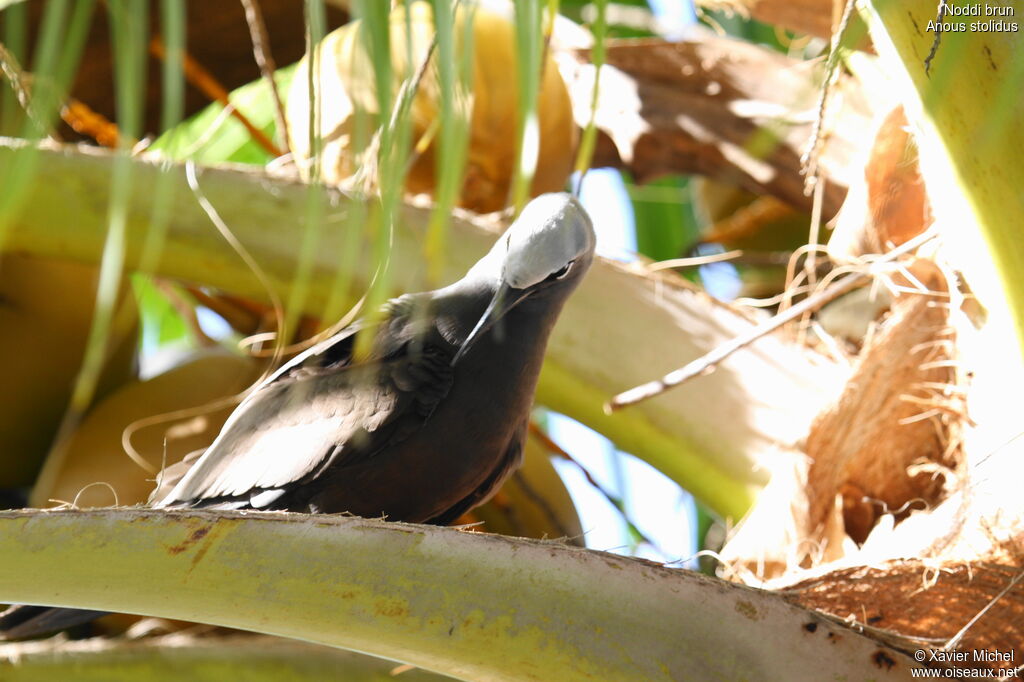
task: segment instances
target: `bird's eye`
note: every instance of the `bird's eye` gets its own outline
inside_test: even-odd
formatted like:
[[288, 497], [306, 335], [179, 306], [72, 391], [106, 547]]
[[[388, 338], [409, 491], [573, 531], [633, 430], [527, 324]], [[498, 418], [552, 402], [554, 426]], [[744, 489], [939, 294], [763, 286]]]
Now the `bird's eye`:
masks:
[[553, 281], [562, 279], [568, 275], [572, 268], [574, 261], [569, 261], [566, 265], [561, 268], [547, 277], [547, 281]]

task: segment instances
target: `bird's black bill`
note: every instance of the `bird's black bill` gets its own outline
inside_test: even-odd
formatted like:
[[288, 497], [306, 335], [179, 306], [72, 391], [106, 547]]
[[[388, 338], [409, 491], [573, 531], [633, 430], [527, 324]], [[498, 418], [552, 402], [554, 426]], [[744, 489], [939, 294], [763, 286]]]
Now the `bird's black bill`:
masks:
[[452, 361], [452, 366], [456, 365], [475, 343], [481, 337], [485, 334], [513, 308], [525, 298], [529, 292], [511, 288], [506, 284], [502, 283], [490, 302], [487, 308], [461, 346]]

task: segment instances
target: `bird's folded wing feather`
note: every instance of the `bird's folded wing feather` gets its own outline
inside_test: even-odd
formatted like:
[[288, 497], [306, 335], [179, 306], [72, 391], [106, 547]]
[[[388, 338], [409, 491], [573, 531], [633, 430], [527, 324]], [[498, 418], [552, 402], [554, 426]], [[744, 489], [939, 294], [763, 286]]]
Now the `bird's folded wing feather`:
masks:
[[[406, 438], [424, 422], [451, 386], [451, 350], [443, 345], [409, 342], [377, 351], [378, 358], [355, 366], [350, 364], [354, 333], [343, 333], [291, 361], [257, 389], [235, 411], [214, 443], [168, 495], [155, 504], [162, 506], [218, 499], [247, 498], [313, 477], [329, 465], [336, 467], [359, 461], [386, 446]], [[389, 338], [409, 338], [395, 327], [405, 324], [405, 318], [391, 319]]]

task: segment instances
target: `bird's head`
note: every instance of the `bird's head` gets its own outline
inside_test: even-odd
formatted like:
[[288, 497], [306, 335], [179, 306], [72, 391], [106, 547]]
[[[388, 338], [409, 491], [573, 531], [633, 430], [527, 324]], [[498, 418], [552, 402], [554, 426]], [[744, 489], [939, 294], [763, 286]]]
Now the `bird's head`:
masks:
[[455, 356], [453, 364], [463, 357], [473, 343], [513, 308], [530, 297], [562, 291], [567, 295], [578, 283], [588, 269], [593, 258], [596, 241], [591, 219], [577, 199], [568, 193], [549, 193], [537, 197], [531, 201], [485, 257], [473, 268], [494, 282], [495, 290], [489, 305]]
[[596, 241], [591, 219], [577, 199], [567, 193], [552, 193], [542, 195], [531, 201], [502, 237], [495, 248], [503, 253], [500, 281], [512, 290], [529, 291], [554, 282], [582, 276], [592, 259]]

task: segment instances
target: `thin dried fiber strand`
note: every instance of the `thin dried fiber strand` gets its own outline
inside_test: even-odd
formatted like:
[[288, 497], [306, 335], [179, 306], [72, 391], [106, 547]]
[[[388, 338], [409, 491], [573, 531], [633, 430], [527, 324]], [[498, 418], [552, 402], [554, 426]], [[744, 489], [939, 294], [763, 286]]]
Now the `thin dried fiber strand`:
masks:
[[713, 370], [715, 366], [737, 351], [791, 321], [852, 289], [870, 276], [876, 268], [915, 249], [938, 235], [934, 227], [924, 232], [874, 261], [867, 270], [849, 275], [827, 289], [809, 297], [744, 334], [718, 346], [710, 352], [661, 378], [635, 387], [617, 395], [603, 407], [606, 413], [652, 398], [697, 376]]
[[[198, 180], [195, 162], [190, 160], [185, 163], [186, 179], [197, 201], [224, 239], [240, 257], [257, 278], [271, 302], [275, 317], [275, 321], [278, 329], [283, 327], [284, 314], [281, 300], [262, 267], [258, 264], [249, 251], [239, 241], [201, 190]], [[283, 343], [279, 338], [271, 367], [277, 364], [283, 347]], [[268, 368], [257, 383], [261, 383], [273, 370]]]

